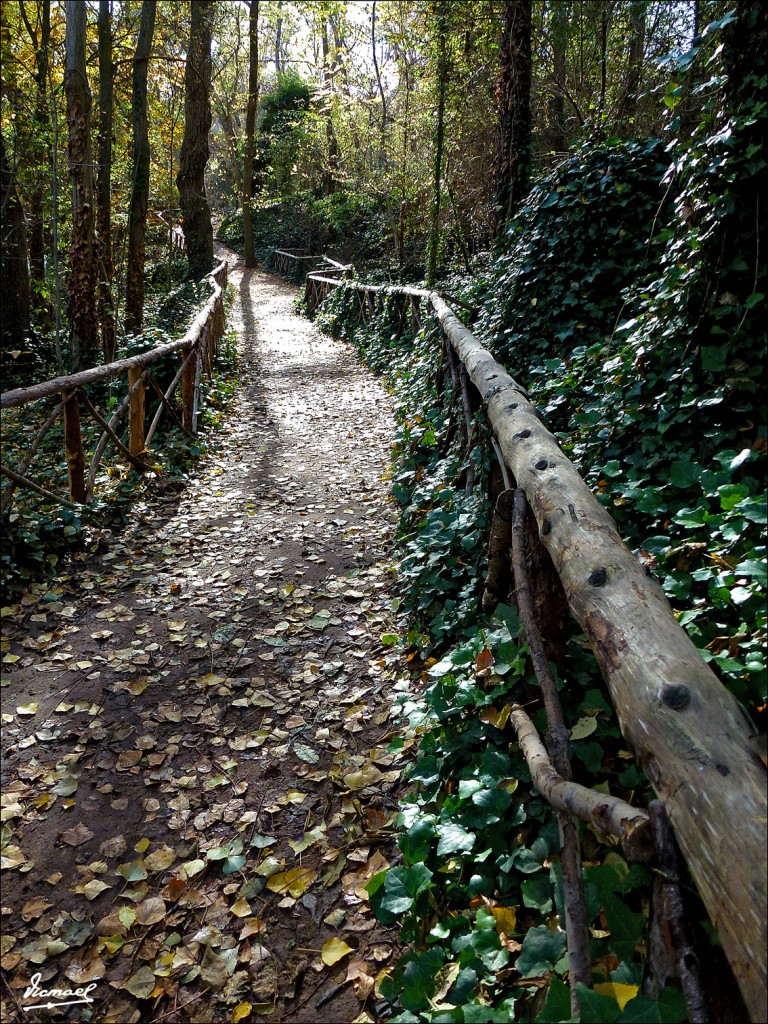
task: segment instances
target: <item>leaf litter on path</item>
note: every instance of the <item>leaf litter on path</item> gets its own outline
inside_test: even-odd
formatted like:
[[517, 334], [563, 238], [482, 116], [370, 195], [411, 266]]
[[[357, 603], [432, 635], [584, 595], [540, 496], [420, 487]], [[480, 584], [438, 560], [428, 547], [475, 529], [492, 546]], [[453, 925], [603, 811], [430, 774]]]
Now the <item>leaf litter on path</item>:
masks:
[[[392, 430], [389, 396], [343, 344], [329, 339], [291, 312], [293, 288], [240, 266], [233, 271], [241, 344], [240, 391], [218, 442], [183, 491], [161, 488], [133, 510], [129, 525], [103, 539], [99, 553], [77, 555], [56, 578], [34, 586], [3, 614], [6, 699], [2, 817], [3, 920], [3, 1021], [30, 1020], [23, 998], [33, 973], [44, 989], [94, 983], [92, 1021], [375, 1021], [377, 984], [397, 950], [397, 938], [373, 920], [364, 886], [392, 859], [397, 787], [414, 738], [405, 735], [389, 750], [397, 729], [392, 700], [402, 688], [383, 638], [394, 630], [394, 582], [388, 559], [395, 515], [384, 481]], [[60, 1007], [58, 1020], [79, 1020], [81, 1006]]]

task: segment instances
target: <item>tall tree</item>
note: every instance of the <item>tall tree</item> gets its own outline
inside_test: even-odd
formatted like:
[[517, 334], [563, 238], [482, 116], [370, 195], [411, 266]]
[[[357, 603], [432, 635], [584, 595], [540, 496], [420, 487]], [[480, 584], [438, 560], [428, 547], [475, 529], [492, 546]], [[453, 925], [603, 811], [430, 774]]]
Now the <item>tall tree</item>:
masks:
[[442, 2], [435, 5], [435, 41], [437, 52], [436, 75], [437, 97], [437, 113], [433, 141], [434, 151], [433, 175], [426, 263], [426, 285], [431, 288], [435, 283], [437, 275], [440, 229], [440, 219], [442, 195], [443, 156], [445, 129], [445, 111], [448, 77], [450, 65], [448, 51], [448, 39], [449, 31], [447, 5]]
[[255, 140], [255, 125], [258, 102], [259, 81], [258, 64], [258, 52], [259, 0], [251, 0], [249, 22], [249, 70], [245, 144], [242, 184], [242, 206], [244, 229], [245, 262], [248, 267], [256, 266], [254, 247], [252, 213], [253, 175]]
[[629, 37], [627, 49], [627, 67], [617, 113], [617, 122], [625, 124], [630, 133], [634, 128], [637, 112], [642, 70], [645, 33], [646, 0], [631, 0], [629, 15]]
[[214, 7], [212, 0], [191, 0], [191, 25], [185, 77], [185, 124], [177, 177], [183, 228], [192, 279], [199, 280], [211, 271], [213, 262], [213, 234], [210, 209], [205, 190], [205, 170], [209, 155], [209, 134], [211, 123], [210, 89], [211, 85], [211, 44]]
[[340, 155], [338, 142], [333, 121], [333, 98], [334, 94], [331, 67], [329, 39], [329, 20], [321, 10], [321, 23], [320, 28], [323, 60], [322, 69], [324, 88], [326, 93], [325, 102], [327, 106], [326, 117], [327, 164], [325, 174], [325, 192], [328, 197], [336, 191]]
[[146, 227], [149, 197], [150, 157], [147, 110], [147, 88], [148, 66], [153, 37], [156, 9], [156, 0], [143, 0], [139, 32], [133, 65], [132, 104], [133, 132], [133, 179], [128, 221], [128, 242], [125, 331], [140, 331], [143, 325], [145, 251]]
[[16, 189], [15, 170], [8, 157], [3, 139], [0, 134], [0, 238], [2, 258], [2, 272], [0, 276], [0, 298], [2, 302], [2, 338], [4, 346], [15, 348], [21, 347], [30, 327], [30, 288], [25, 214]]
[[100, 258], [99, 317], [101, 325], [104, 359], [108, 362], [114, 358], [115, 348], [115, 325], [112, 292], [112, 283], [114, 271], [111, 232], [111, 187], [114, 79], [113, 51], [110, 0], [99, 0], [98, 30], [99, 86], [98, 105], [99, 117], [96, 221], [99, 240]]
[[98, 272], [94, 209], [94, 181], [90, 126], [91, 96], [86, 69], [86, 0], [69, 0], [66, 6], [65, 73], [64, 83], [67, 103], [67, 119], [69, 127], [68, 153], [72, 192], [71, 241], [67, 286], [70, 359], [73, 369], [78, 370], [97, 362], [100, 343], [96, 304]]
[[498, 96], [499, 100], [499, 128], [496, 167], [496, 231], [498, 236], [528, 189], [531, 164], [531, 37], [532, 7], [531, 0], [505, 0], [505, 20], [501, 43]]
[[550, 113], [552, 148], [560, 153], [567, 148], [567, 137], [565, 129], [564, 92], [566, 88], [567, 60], [568, 6], [564, 0], [560, 0], [551, 5], [549, 30], [550, 31], [552, 58], [552, 92], [550, 104]]
[[29, 200], [29, 251], [31, 278], [39, 283], [45, 280], [45, 218], [43, 213], [46, 172], [46, 155], [49, 124], [48, 93], [48, 73], [51, 29], [50, 10], [50, 0], [45, 0], [36, 5], [37, 17], [34, 26], [30, 20], [26, 5], [22, 0], [19, 5], [20, 13], [34, 50], [36, 70], [35, 77], [35, 105], [32, 153], [34, 161], [34, 181]]

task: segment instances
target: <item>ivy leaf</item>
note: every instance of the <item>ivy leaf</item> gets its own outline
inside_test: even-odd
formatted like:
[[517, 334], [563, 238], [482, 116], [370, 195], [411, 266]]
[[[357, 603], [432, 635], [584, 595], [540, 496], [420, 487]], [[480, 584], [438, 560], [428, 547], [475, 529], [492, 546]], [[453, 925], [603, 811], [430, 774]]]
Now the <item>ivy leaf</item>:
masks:
[[437, 824], [436, 829], [439, 839], [437, 850], [438, 856], [455, 853], [472, 851], [476, 840], [476, 833], [468, 831], [456, 822]]
[[588, 1021], [592, 1024], [613, 1024], [619, 1020], [620, 1009], [615, 999], [611, 997], [597, 993], [579, 982], [577, 986], [577, 996], [581, 1012], [580, 1016], [583, 1021]]
[[658, 1003], [654, 1000], [644, 996], [637, 996], [628, 1002], [618, 1018], [619, 1024], [662, 1024], [662, 1018]]
[[564, 952], [566, 940], [564, 931], [551, 932], [546, 925], [542, 925], [529, 929], [523, 940], [522, 949], [516, 963], [516, 968], [523, 977], [540, 976], [551, 970]]
[[569, 989], [562, 980], [555, 975], [551, 980], [544, 1004], [539, 1014], [536, 1018], [536, 1024], [560, 1024], [560, 1022], [568, 1022], [572, 1019]]
[[392, 914], [398, 915], [406, 912], [412, 907], [417, 897], [429, 887], [433, 876], [431, 871], [424, 864], [417, 864], [410, 867], [398, 867], [390, 869], [386, 874], [384, 886], [384, 895], [381, 901], [381, 906]]

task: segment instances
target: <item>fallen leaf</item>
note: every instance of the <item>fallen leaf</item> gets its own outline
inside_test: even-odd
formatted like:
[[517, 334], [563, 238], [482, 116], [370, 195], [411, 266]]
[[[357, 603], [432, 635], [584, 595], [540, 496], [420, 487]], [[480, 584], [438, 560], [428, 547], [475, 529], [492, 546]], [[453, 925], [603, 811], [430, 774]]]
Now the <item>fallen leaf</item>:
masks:
[[234, 903], [229, 911], [237, 917], [245, 917], [252, 913], [250, 905], [246, 899], [241, 897]]
[[90, 901], [96, 898], [102, 892], [107, 889], [112, 887], [101, 880], [94, 879], [80, 884], [74, 887], [72, 891], [83, 895]]
[[299, 898], [317, 877], [318, 873], [312, 869], [299, 867], [275, 874], [270, 877], [266, 886], [270, 891], [280, 894], [288, 893], [295, 899]]
[[169, 847], [162, 847], [148, 855], [144, 860], [144, 865], [149, 871], [153, 872], [166, 870], [175, 861], [177, 856], [174, 850]]
[[164, 918], [166, 913], [166, 905], [164, 901], [161, 897], [149, 897], [139, 904], [136, 908], [136, 919], [139, 924], [143, 926], [148, 926], [156, 923]]
[[148, 875], [142, 858], [138, 858], [133, 861], [118, 866], [117, 871], [124, 878], [126, 882], [133, 882], [146, 879]]
[[132, 994], [136, 999], [145, 999], [150, 995], [155, 986], [155, 975], [149, 967], [146, 966], [141, 968], [135, 973], [123, 984], [123, 988]]
[[361, 770], [349, 773], [343, 776], [343, 781], [347, 788], [353, 791], [358, 791], [372, 785], [375, 785], [382, 777], [382, 772], [372, 764], [370, 763]]
[[78, 846], [92, 839], [94, 834], [81, 822], [62, 833], [60, 837], [63, 842], [71, 846]]
[[42, 915], [47, 910], [52, 906], [44, 897], [38, 896], [27, 901], [24, 905], [21, 911], [21, 916], [24, 921], [28, 923]]
[[325, 942], [321, 949], [321, 957], [323, 962], [328, 966], [332, 966], [354, 950], [345, 941], [337, 937], [332, 937]]
[[222, 957], [213, 952], [210, 946], [206, 946], [202, 962], [200, 968], [200, 976], [203, 982], [215, 990], [223, 988], [230, 973], [227, 961]]

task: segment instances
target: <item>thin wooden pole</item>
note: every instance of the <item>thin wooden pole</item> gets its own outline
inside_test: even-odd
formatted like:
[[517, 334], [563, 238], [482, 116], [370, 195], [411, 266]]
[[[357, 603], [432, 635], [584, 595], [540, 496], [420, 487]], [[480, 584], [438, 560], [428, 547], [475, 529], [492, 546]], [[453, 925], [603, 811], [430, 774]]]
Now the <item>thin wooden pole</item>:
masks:
[[29, 488], [42, 496], [52, 503], [61, 505], [64, 507], [79, 511], [80, 506], [61, 498], [39, 485], [34, 481], [21, 474], [17, 473], [4, 465], [0, 464], [0, 472], [17, 485]]
[[[525, 563], [524, 535], [527, 504], [524, 490], [518, 489], [514, 493], [512, 508], [512, 558], [518, 607], [528, 643], [531, 660], [545, 704], [548, 727], [548, 748], [555, 769], [561, 778], [570, 781], [572, 776], [568, 752], [568, 736], [560, 700], [545, 652], [532, 604], [527, 570]], [[578, 827], [572, 815], [562, 809], [557, 814], [561, 840], [561, 859], [572, 1012], [575, 1016], [580, 1013], [576, 987], [579, 983], [588, 987], [592, 985], [589, 933], [584, 892]]]
[[183, 368], [182, 379], [182, 422], [185, 428], [191, 431], [193, 427], [193, 414], [196, 366], [196, 360], [192, 358], [194, 351], [193, 346], [189, 345], [182, 349]]

